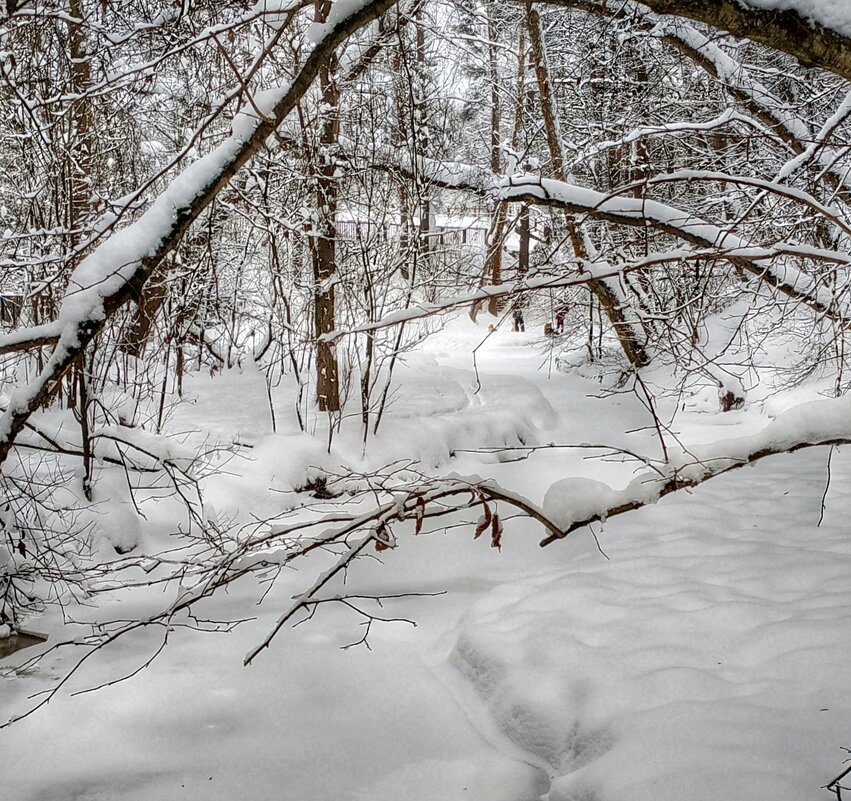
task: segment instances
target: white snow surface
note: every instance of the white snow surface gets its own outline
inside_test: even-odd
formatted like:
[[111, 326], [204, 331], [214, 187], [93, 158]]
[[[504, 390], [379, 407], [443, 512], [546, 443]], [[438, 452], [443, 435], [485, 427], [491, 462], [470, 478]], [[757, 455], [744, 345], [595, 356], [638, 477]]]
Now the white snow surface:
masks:
[[[81, 696], [69, 694], [131, 672], [155, 650], [162, 632], [145, 630], [104, 649], [47, 707], [0, 733], [4, 767], [2, 798], [9, 801], [278, 798], [451, 801], [715, 801], [720, 798], [808, 801], [828, 797], [822, 786], [842, 771], [843, 746], [851, 746], [851, 597], [846, 589], [851, 568], [851, 458], [836, 449], [821, 522], [828, 450], [813, 448], [743, 468], [540, 549], [541, 524], [518, 518], [506, 520], [501, 553], [463, 527], [416, 537], [398, 530], [400, 546], [354, 567], [345, 588], [367, 594], [446, 591], [446, 595], [387, 601], [382, 613], [418, 622], [375, 624], [367, 648], [339, 649], [363, 636], [360, 620], [342, 608], [323, 608], [312, 622], [282, 632], [249, 669], [241, 668], [242, 655], [261, 640], [281, 611], [312, 580], [307, 563], [268, 586], [247, 579], [204, 605], [203, 612], [215, 619], [255, 618], [225, 636], [175, 629], [162, 656], [131, 680]], [[341, 432], [328, 454], [321, 419], [301, 434], [291, 413], [292, 387], [275, 390], [278, 432], [272, 435], [265, 383], [256, 369], [186, 379], [189, 402], [172, 410], [173, 431], [197, 430], [172, 454], [143, 443], [160, 458], [179, 458], [194, 440], [248, 443], [218, 475], [202, 478], [210, 517], [244, 523], [310, 499], [294, 491], [323, 471], [362, 470], [417, 455], [426, 474], [478, 474], [523, 495], [563, 526], [608, 504], [649, 471], [644, 464], [602, 457], [604, 450], [527, 447], [552, 443], [607, 444], [658, 458], [658, 445], [642, 407], [632, 395], [603, 392], [597, 380], [555, 371], [540, 333], [497, 330], [477, 352], [479, 388], [469, 354], [488, 332], [463, 318], [406, 357], [387, 420], [364, 458], [358, 430]], [[742, 454], [805, 428], [817, 442], [849, 416], [846, 402], [812, 401], [818, 387], [809, 387], [720, 416], [694, 409], [675, 418], [680, 437], [708, 460], [731, 449]], [[121, 496], [123, 473], [116, 469], [97, 495], [100, 528], [109, 533], [110, 520], [152, 552], [173, 546], [174, 510], [165, 499], [136, 498], [143, 520]], [[0, 719], [20, 711], [31, 694], [52, 686], [76, 654], [63, 648], [30, 673], [0, 672]], [[164, 605], [164, 592], [155, 586], [128, 593], [102, 593], [68, 616], [75, 619], [142, 616]], [[80, 630], [48, 615], [32, 625], [56, 639]], [[111, 519], [106, 494], [116, 497], [116, 514]]]

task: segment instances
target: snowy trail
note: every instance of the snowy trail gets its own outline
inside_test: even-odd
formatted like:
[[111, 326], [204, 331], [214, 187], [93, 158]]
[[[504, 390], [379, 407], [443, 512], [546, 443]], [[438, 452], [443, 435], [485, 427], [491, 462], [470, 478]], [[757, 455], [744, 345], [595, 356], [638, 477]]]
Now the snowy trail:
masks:
[[[15, 801], [277, 798], [452, 801], [589, 801], [715, 801], [720, 797], [768, 801], [824, 798], [821, 785], [841, 771], [842, 745], [851, 745], [851, 693], [846, 676], [851, 657], [850, 540], [845, 522], [851, 509], [851, 460], [836, 452], [823, 523], [819, 526], [827, 452], [815, 450], [769, 460], [594, 529], [599, 543], [585, 530], [542, 551], [538, 525], [510, 520], [500, 554], [462, 529], [406, 540], [379, 563], [368, 560], [351, 576], [360, 592], [447, 592], [446, 596], [397, 600], [384, 607], [389, 616], [416, 619], [418, 628], [395, 622], [374, 629], [365, 648], [339, 649], [362, 635], [358, 619], [342, 610], [324, 610], [314, 622], [283, 633], [251, 669], [241, 668], [241, 656], [262, 638], [303, 577], [297, 574], [280, 578], [262, 606], [256, 605], [263, 588], [246, 581], [204, 608], [212, 617], [257, 617], [226, 636], [177, 631], [164, 655], [132, 681], [77, 698], [64, 697], [0, 736], [5, 797]], [[321, 427], [313, 437], [296, 432], [283, 389], [274, 396], [280, 432], [272, 436], [264, 383], [249, 371], [187, 381], [197, 401], [175, 410], [175, 430], [199, 426], [214, 437], [251, 441], [256, 447], [230, 460], [229, 473], [207, 481], [207, 495], [222, 517], [271, 514], [282, 496], [267, 489], [293, 490], [314, 466], [377, 466], [419, 452], [424, 471], [487, 475], [540, 503], [549, 485], [568, 474], [624, 485], [635, 468], [582, 449], [522, 450], [525, 444], [600, 442], [654, 454], [659, 447], [640, 401], [630, 394], [607, 395], [588, 379], [550, 371], [538, 337], [499, 332], [478, 351], [479, 387], [469, 357], [485, 332], [461, 321], [427, 343], [400, 371], [401, 390], [366, 461], [356, 432], [342, 434], [328, 457]], [[718, 420], [712, 415], [684, 414], [677, 423], [688, 442], [746, 431], [765, 425], [765, 412], [756, 406]], [[120, 642], [80, 679], [87, 685], [109, 680], [145, 660], [155, 641], [145, 635]], [[30, 678], [3, 681], [0, 715], [5, 716], [67, 664], [62, 653]], [[132, 616], [126, 601], [108, 611]]]
[[[373, 651], [339, 649], [360, 635], [356, 620], [330, 613], [318, 625], [288, 632], [254, 668], [241, 668], [241, 655], [264, 634], [290, 593], [282, 581], [261, 609], [256, 607], [258, 588], [239, 590], [216, 602], [210, 613], [222, 618], [257, 615], [258, 620], [227, 636], [178, 634], [162, 656], [134, 680], [79, 698], [60, 697], [38, 714], [1, 734], [7, 770], [4, 797], [20, 801], [176, 798], [231, 799], [239, 793], [249, 798], [344, 798], [389, 801], [413, 794], [426, 801], [458, 797], [496, 801], [531, 801], [547, 788], [544, 778], [507, 740], [492, 732], [485, 738], [444, 684], [430, 651], [473, 599], [495, 586], [500, 578], [470, 576], [483, 551], [466, 543], [466, 554], [448, 572], [427, 544], [404, 554], [392, 578], [382, 569], [374, 584], [427, 592], [450, 591], [449, 597], [393, 605], [394, 613], [416, 618], [420, 628], [388, 623], [369, 637]], [[234, 476], [212, 478], [207, 489], [223, 516], [249, 505], [251, 513], [272, 512], [265, 488], [279, 482], [292, 487], [304, 476], [304, 464], [290, 465], [287, 458], [317, 464], [327, 461], [320, 443], [291, 431], [272, 436], [262, 378], [248, 371], [187, 382], [198, 393], [195, 402], [178, 409], [172, 427], [180, 432], [201, 425], [203, 438], [257, 442], [256, 450], [229, 463]], [[471, 445], [487, 430], [502, 438], [515, 429], [511, 404], [543, 420], [548, 416], [533, 409], [543, 401], [538, 389], [519, 380], [494, 380], [486, 401], [470, 393], [471, 371], [439, 366], [431, 357], [422, 358], [434, 367], [429, 378], [410, 372], [403, 384], [405, 402], [388, 419], [386, 442], [401, 444], [400, 456], [410, 455], [410, 419], [428, 414], [430, 426], [417, 429], [426, 458], [444, 464], [448, 450], [467, 435]], [[82, 687], [111, 679], [142, 663], [152, 648], [151, 637], [126, 639], [82, 678]], [[6, 683], [3, 710], [45, 684], [51, 670], [29, 682]], [[503, 577], [513, 574], [511, 566], [485, 551]], [[385, 447], [382, 460], [397, 458], [393, 444]], [[54, 663], [56, 675], [66, 663], [61, 656]], [[434, 566], [423, 572], [422, 555]], [[363, 575], [362, 586], [370, 588], [370, 575]], [[44, 753], [56, 756], [45, 765]]]

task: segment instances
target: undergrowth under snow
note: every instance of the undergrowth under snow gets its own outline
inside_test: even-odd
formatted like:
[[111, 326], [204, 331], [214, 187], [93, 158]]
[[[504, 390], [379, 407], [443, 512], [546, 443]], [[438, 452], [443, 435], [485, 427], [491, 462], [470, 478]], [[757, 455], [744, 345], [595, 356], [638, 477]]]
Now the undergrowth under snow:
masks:
[[[401, 539], [399, 547], [355, 567], [347, 589], [377, 596], [407, 592], [447, 594], [388, 601], [381, 613], [418, 622], [374, 625], [367, 648], [339, 649], [363, 636], [362, 621], [346, 609], [323, 608], [311, 622], [283, 632], [250, 668], [241, 668], [242, 655], [264, 636], [283, 607], [309, 580], [299, 573], [281, 575], [272, 587], [247, 580], [203, 606], [211, 618], [253, 618], [226, 635], [176, 628], [163, 655], [132, 680], [76, 697], [69, 692], [108, 682], [143, 664], [157, 644], [158, 631], [129, 636], [99, 654], [50, 705], [0, 733], [4, 798], [13, 801], [276, 798], [467, 801], [713, 801], [723, 798], [769, 801], [829, 798], [822, 786], [840, 772], [851, 734], [848, 665], [851, 660], [851, 540], [846, 523], [851, 507], [851, 460], [840, 450], [832, 452], [826, 500], [827, 448], [765, 460], [570, 537], [540, 550], [541, 526], [520, 518], [508, 520], [501, 553], [489, 548], [466, 527]], [[272, 435], [265, 384], [252, 370], [187, 380], [192, 402], [176, 408], [170, 424], [175, 431], [198, 430], [182, 444], [238, 440], [253, 446], [222, 457], [225, 470], [203, 479], [211, 518], [236, 526], [308, 500], [296, 491], [316, 475], [365, 471], [416, 454], [425, 473], [480, 475], [522, 494], [554, 516], [575, 516], [581, 503], [627, 486], [640, 465], [609, 459], [593, 448], [527, 448], [554, 444], [607, 444], [658, 456], [658, 444], [644, 408], [633, 395], [606, 392], [587, 374], [557, 372], [537, 334], [494, 333], [478, 353], [480, 389], [468, 356], [486, 330], [458, 321], [406, 360], [391, 411], [365, 457], [355, 426], [335, 438], [329, 454], [320, 420], [311, 434], [297, 432], [285, 387], [274, 394], [279, 430]], [[675, 420], [684, 441], [697, 444], [761, 431], [786, 402], [815, 396], [817, 387], [804, 387], [719, 417], [694, 400]], [[119, 516], [106, 495], [122, 491], [115, 478], [104, 490], [101, 526], [112, 538], [134, 537], [148, 553], [173, 544], [174, 507], [152, 495], [137, 514], [125, 503]], [[79, 654], [70, 649], [54, 653], [33, 672], [3, 674], [0, 714], [4, 719], [25, 707], [27, 695], [49, 688]], [[129, 593], [102, 593], [68, 615], [74, 620], [141, 616], [166, 602], [161, 589], [153, 587]], [[76, 628], [50, 616], [37, 622], [55, 639]]]

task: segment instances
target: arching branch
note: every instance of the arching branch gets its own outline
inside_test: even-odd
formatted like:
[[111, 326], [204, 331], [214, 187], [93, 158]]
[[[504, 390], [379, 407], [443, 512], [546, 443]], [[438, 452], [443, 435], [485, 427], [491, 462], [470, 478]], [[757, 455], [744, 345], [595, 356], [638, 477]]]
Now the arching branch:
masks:
[[4, 462], [16, 437], [33, 411], [47, 399], [57, 383], [115, 312], [125, 303], [138, 296], [144, 285], [165, 257], [179, 242], [191, 225], [234, 176], [259, 150], [305, 94], [336, 48], [357, 31], [389, 9], [396, 0], [373, 0], [354, 6], [353, 10], [332, 12], [328, 22], [315, 30], [316, 44], [292, 82], [285, 88], [254, 99], [264, 112], [262, 117], [248, 108], [235, 118], [232, 135], [208, 155], [192, 164], [177, 177], [138, 221], [117, 233], [83, 261], [71, 277], [69, 290], [59, 314], [59, 340], [42, 372], [27, 386], [16, 390], [11, 397], [7, 411], [0, 419], [0, 465]]
[[[531, 174], [520, 174], [505, 178], [470, 165], [426, 161], [419, 165], [420, 172], [427, 173], [433, 184], [444, 189], [461, 190], [507, 202], [521, 202], [551, 207], [624, 226], [642, 228], [649, 226], [662, 233], [715, 254], [756, 277], [789, 298], [805, 305], [817, 314], [851, 328], [851, 320], [845, 310], [838, 305], [836, 295], [819, 287], [813, 279], [790, 264], [775, 265], [773, 260], [785, 256], [832, 264], [851, 265], [851, 254], [782, 242], [767, 246], [756, 244], [685, 210], [644, 198], [622, 197]], [[394, 163], [391, 154], [387, 154], [387, 160], [374, 166], [383, 169], [406, 172], [410, 165]], [[770, 182], [760, 183], [761, 188], [773, 189]], [[788, 191], [783, 187], [777, 187], [778, 191]]]
[[[643, 5], [657, 13], [690, 19], [730, 33], [736, 37], [752, 40], [793, 56], [804, 66], [822, 68], [851, 81], [851, 38], [819, 21], [808, 19], [795, 9], [759, 9], [739, 0], [643, 0]], [[608, 0], [584, 0], [582, 5], [604, 9]], [[545, 4], [580, 6], [571, 0], [545, 0]], [[846, 26], [851, 29], [851, 15]]]
[[[629, 20], [631, 26], [657, 39], [682, 54], [722, 84], [726, 93], [762, 125], [770, 136], [781, 142], [796, 156], [801, 157], [807, 152], [807, 142], [811, 137], [808, 125], [766, 87], [752, 76], [744, 65], [737, 61], [721, 48], [719, 44], [682, 18], [660, 18], [643, 4], [628, 2], [611, 4], [597, 0], [547, 0], [548, 5], [577, 10], [612, 19]], [[829, 188], [847, 202], [851, 196], [851, 188], [847, 174], [836, 170], [828, 153], [820, 150], [816, 156], [816, 164]]]

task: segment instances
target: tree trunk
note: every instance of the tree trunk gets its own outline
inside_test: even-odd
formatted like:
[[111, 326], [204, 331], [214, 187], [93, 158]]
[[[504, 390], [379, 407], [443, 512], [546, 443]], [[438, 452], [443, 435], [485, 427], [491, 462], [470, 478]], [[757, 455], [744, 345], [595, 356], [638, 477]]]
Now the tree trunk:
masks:
[[[320, 411], [340, 412], [339, 368], [334, 344], [321, 338], [335, 329], [335, 293], [333, 279], [336, 273], [336, 218], [338, 195], [334, 149], [338, 142], [339, 132], [338, 110], [340, 95], [334, 77], [338, 59], [334, 56], [319, 69], [321, 97], [319, 148], [317, 159], [316, 202], [317, 224], [310, 238], [310, 244], [315, 292], [314, 303], [314, 327], [316, 339], [317, 400]], [[314, 17], [317, 22], [324, 22], [330, 10], [330, 0], [316, 0]]]
[[[490, 142], [491, 169], [494, 174], [499, 174], [501, 163], [500, 149], [501, 145], [501, 112], [499, 76], [496, 41], [497, 31], [489, 6], [486, 5], [488, 42], [488, 63], [491, 94], [491, 119]], [[506, 204], [501, 203], [496, 206], [489, 226], [485, 267], [485, 275], [492, 285], [497, 286], [502, 283], [502, 256], [505, 224], [507, 213]], [[491, 297], [488, 302], [488, 313], [494, 316], [498, 315], [500, 310], [500, 299]]]
[[[551, 87], [546, 54], [542, 37], [539, 14], [527, 0], [527, 23], [540, 99], [540, 105], [553, 172], [559, 180], [566, 180], [560, 131], [554, 104], [551, 97]], [[610, 321], [626, 356], [632, 366], [639, 369], [648, 363], [647, 354], [638, 334], [627, 320], [616, 292], [604, 281], [592, 279], [587, 286], [598, 299]], [[564, 218], [576, 259], [588, 260], [588, 251], [573, 217], [565, 212]]]

